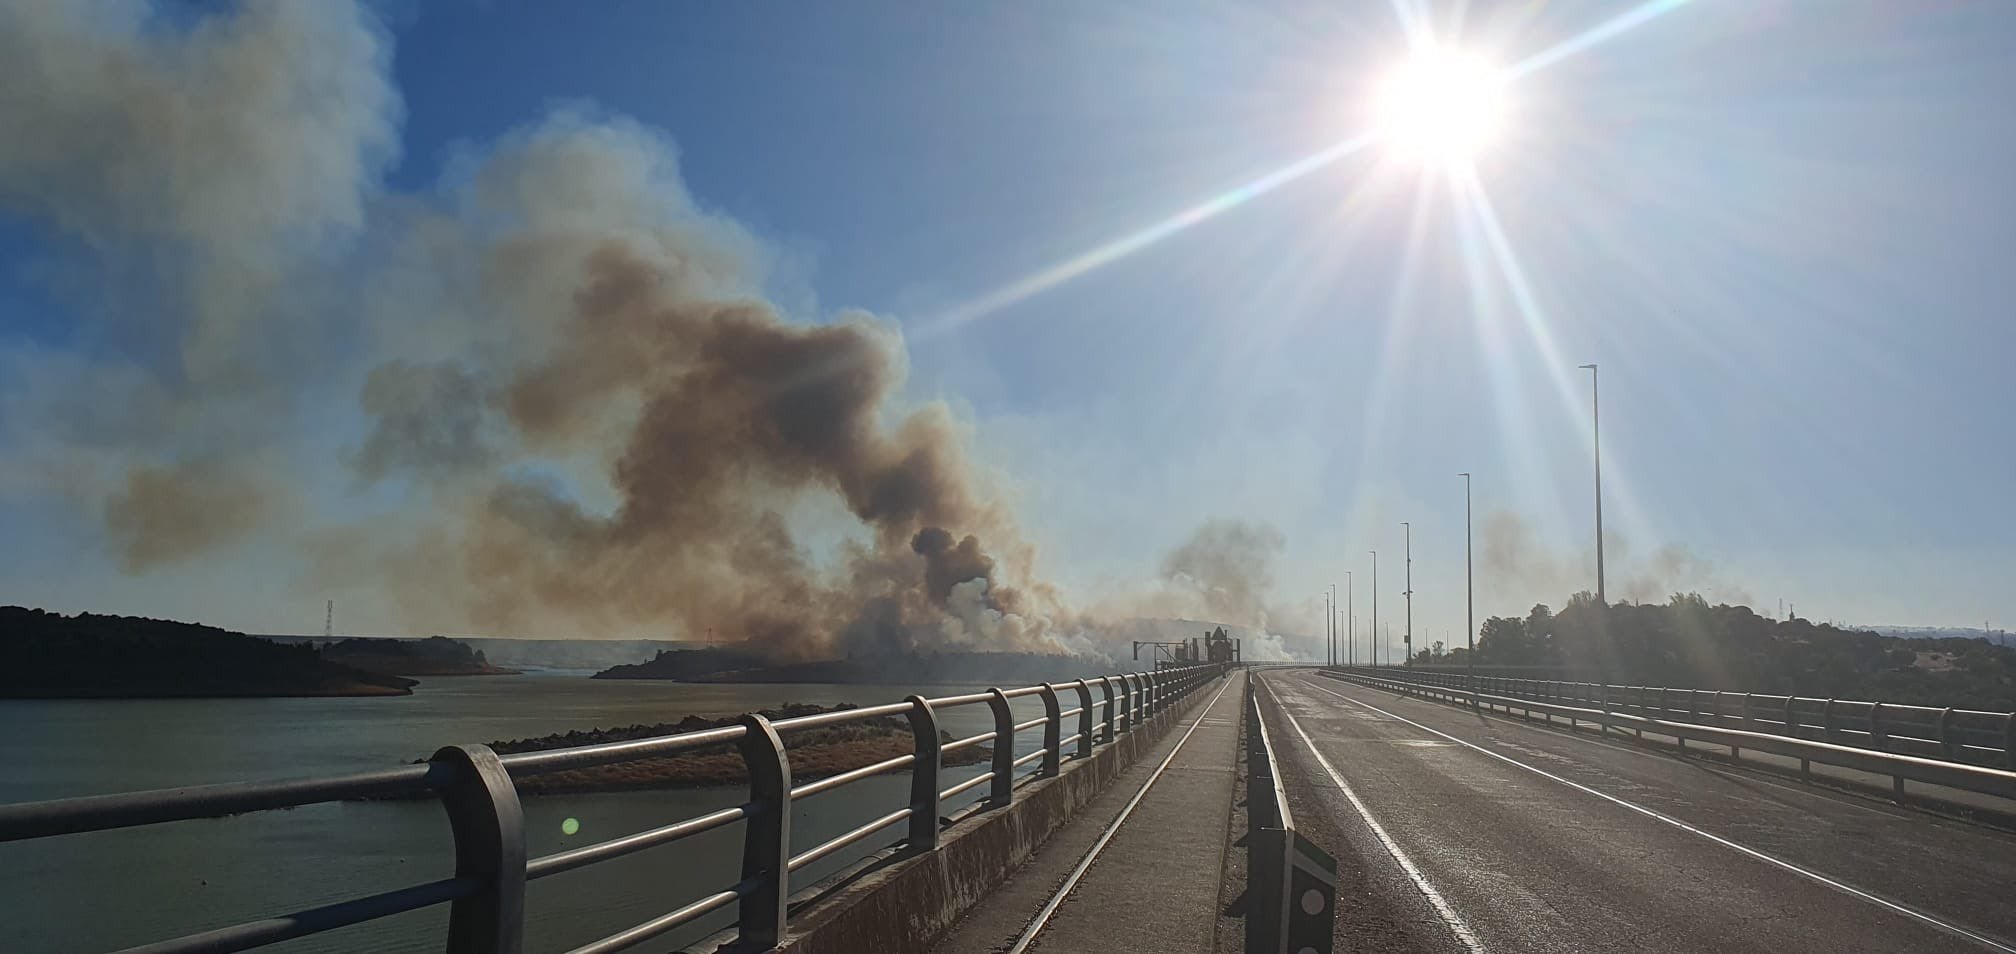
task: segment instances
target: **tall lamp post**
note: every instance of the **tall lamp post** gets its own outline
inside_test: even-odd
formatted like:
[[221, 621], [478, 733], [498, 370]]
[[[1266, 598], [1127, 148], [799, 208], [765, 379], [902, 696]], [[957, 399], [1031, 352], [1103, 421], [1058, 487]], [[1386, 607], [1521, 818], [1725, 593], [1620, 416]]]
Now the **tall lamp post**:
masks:
[[1405, 587], [1403, 594], [1405, 601], [1405, 621], [1403, 633], [1403, 666], [1411, 667], [1414, 663], [1411, 638], [1411, 523], [1402, 522], [1405, 541], [1404, 575], [1405, 579]]
[[1347, 664], [1355, 667], [1355, 607], [1353, 577], [1351, 571], [1347, 571], [1346, 605], [1347, 631]]
[[1370, 551], [1372, 559], [1372, 630], [1373, 634], [1372, 653], [1372, 665], [1376, 668], [1379, 664], [1379, 636], [1377, 610], [1377, 550]]
[[1474, 693], [1475, 685], [1475, 642], [1476, 628], [1474, 620], [1474, 565], [1472, 557], [1472, 497], [1471, 492], [1472, 476], [1468, 471], [1459, 475], [1465, 480], [1466, 516], [1466, 678], [1470, 688]]
[[1596, 541], [1597, 585], [1596, 597], [1599, 604], [1607, 607], [1603, 546], [1600, 444], [1600, 396], [1597, 363], [1578, 366], [1591, 371], [1592, 401], [1592, 442], [1594, 461], [1595, 521]]
[[1334, 584], [1326, 588], [1323, 594], [1325, 602], [1326, 666], [1334, 666], [1336, 661], [1336, 653], [1334, 599]]

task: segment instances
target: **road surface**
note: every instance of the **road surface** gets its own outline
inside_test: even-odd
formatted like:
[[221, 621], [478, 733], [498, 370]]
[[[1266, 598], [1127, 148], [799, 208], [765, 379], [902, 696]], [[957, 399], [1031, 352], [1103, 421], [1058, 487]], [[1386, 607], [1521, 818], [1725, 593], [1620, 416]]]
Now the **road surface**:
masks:
[[1338, 951], [1533, 952], [1907, 952], [2016, 950], [2016, 834], [1728, 767], [1407, 698], [1302, 671], [1256, 674], [1298, 824], [1340, 859]]

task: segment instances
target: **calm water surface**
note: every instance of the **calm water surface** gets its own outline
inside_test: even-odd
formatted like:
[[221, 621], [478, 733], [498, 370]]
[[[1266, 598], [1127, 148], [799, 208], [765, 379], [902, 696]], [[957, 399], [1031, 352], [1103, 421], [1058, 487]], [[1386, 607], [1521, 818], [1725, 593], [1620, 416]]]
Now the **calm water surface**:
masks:
[[[425, 756], [443, 745], [527, 737], [574, 729], [673, 721], [688, 714], [722, 716], [793, 702], [874, 704], [895, 701], [920, 690], [917, 686], [701, 685], [544, 675], [428, 679], [407, 698], [0, 701], [0, 803], [196, 784], [341, 773], [389, 766]], [[452, 845], [444, 814], [433, 802], [337, 804], [0, 845], [0, 952], [106, 951], [451, 876]], [[528, 950], [563, 951], [655, 916], [734, 882], [742, 829], [737, 825], [529, 885]], [[526, 800], [528, 851], [532, 857], [660, 825], [743, 801], [740, 787], [541, 797]], [[794, 806], [793, 850], [803, 850], [899, 806], [907, 799], [908, 775], [897, 774], [844, 787]], [[283, 952], [439, 951], [445, 928], [445, 905], [264, 949]], [[984, 705], [943, 713], [941, 725], [958, 736], [985, 731], [991, 723]], [[796, 874], [801, 885], [901, 836], [899, 825], [855, 853], [842, 853]], [[1040, 711], [1033, 700], [1017, 700], [1018, 720]], [[946, 769], [946, 786], [981, 769]], [[581, 822], [576, 836], [563, 835], [560, 822], [571, 817]], [[1028, 752], [1036, 742], [1033, 730], [1017, 749]], [[704, 933], [667, 936], [672, 944]], [[924, 689], [934, 695], [966, 689]]]

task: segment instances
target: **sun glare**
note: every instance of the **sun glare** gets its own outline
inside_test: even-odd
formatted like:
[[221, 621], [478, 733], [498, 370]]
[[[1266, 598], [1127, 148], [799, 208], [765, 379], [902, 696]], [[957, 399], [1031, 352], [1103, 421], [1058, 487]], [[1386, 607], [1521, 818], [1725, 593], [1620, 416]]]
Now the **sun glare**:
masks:
[[1442, 48], [1424, 49], [1390, 74], [1378, 92], [1377, 117], [1382, 139], [1402, 152], [1428, 162], [1447, 165], [1469, 162], [1492, 138], [1503, 123], [1506, 111], [1502, 72], [1474, 55]]

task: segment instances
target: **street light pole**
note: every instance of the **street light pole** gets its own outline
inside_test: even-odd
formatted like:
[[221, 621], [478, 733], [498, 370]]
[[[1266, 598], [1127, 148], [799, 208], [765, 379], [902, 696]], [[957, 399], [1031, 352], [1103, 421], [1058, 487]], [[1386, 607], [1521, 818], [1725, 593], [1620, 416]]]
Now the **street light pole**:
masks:
[[1406, 605], [1403, 639], [1403, 666], [1411, 667], [1414, 663], [1411, 640], [1411, 523], [1403, 522], [1403, 530], [1405, 537], [1405, 557], [1404, 561], [1405, 577], [1405, 589], [1403, 593]]
[[1595, 523], [1596, 535], [1597, 589], [1596, 595], [1599, 605], [1607, 606], [1603, 546], [1600, 441], [1600, 396], [1598, 382], [1598, 366], [1592, 363], [1578, 367], [1592, 371], [1592, 443], [1594, 454]]
[[1475, 647], [1476, 626], [1474, 620], [1474, 565], [1472, 557], [1472, 510], [1471, 493], [1472, 475], [1466, 472], [1459, 475], [1465, 480], [1466, 510], [1466, 657], [1466, 673], [1470, 686], [1474, 691]]
[[1347, 586], [1346, 590], [1347, 602], [1346, 613], [1347, 621], [1347, 656], [1348, 664], [1355, 667], [1355, 599], [1353, 575], [1351, 571], [1347, 571]]
[[1377, 595], [1378, 591], [1377, 576], [1377, 550], [1370, 551], [1372, 559], [1372, 591], [1373, 601], [1372, 606], [1373, 654], [1372, 665], [1376, 668], [1379, 664], [1379, 644], [1377, 606]]
[[1339, 661], [1340, 657], [1338, 643], [1339, 630], [1337, 624], [1336, 599], [1336, 588], [1334, 583], [1329, 585], [1327, 617], [1327, 625], [1329, 634], [1330, 652], [1330, 665], [1334, 667]]
[[1333, 604], [1334, 596], [1331, 591], [1334, 587], [1325, 589], [1324, 594], [1325, 603], [1326, 666], [1334, 665], [1335, 649]]

